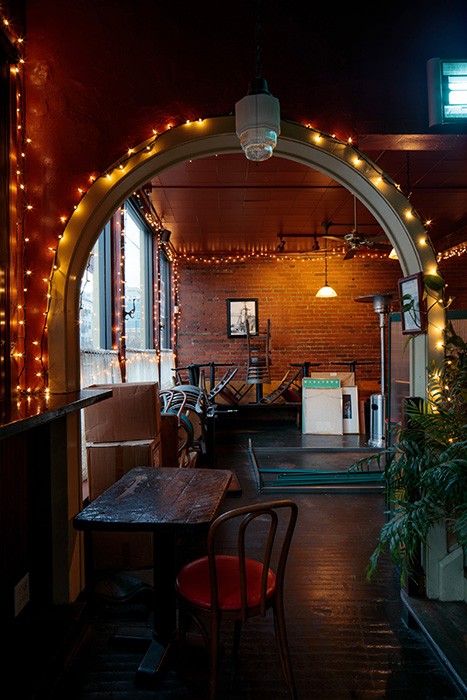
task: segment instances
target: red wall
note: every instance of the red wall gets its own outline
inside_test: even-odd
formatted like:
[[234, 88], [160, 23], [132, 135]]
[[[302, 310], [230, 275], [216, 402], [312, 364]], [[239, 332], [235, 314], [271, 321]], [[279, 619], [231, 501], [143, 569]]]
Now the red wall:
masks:
[[191, 362], [206, 362], [233, 363], [239, 366], [238, 378], [244, 381], [246, 362], [246, 340], [242, 338], [229, 338], [227, 334], [227, 298], [258, 298], [259, 331], [265, 331], [267, 319], [271, 320], [272, 361], [271, 378], [280, 380], [292, 363], [308, 361], [322, 363], [317, 371], [331, 369], [335, 371], [346, 370], [348, 366], [329, 366], [327, 362], [372, 362], [368, 365], [357, 366], [357, 378], [378, 380], [380, 376], [380, 340], [379, 315], [374, 311], [372, 303], [356, 302], [354, 298], [380, 292], [392, 291], [395, 301], [393, 310], [398, 311], [397, 296], [397, 280], [402, 276], [398, 262], [385, 259], [356, 257], [343, 263], [340, 258], [328, 260], [328, 280], [339, 295], [335, 299], [316, 299], [315, 293], [324, 283], [323, 260], [300, 261], [250, 260], [244, 263], [208, 264], [179, 263], [179, 299], [180, 310], [178, 340], [178, 365], [185, 365]]
[[[88, 188], [90, 174], [99, 175], [135, 145], [152, 136], [152, 129], [165, 130], [168, 123], [181, 124], [187, 119], [232, 113], [236, 101], [245, 95], [253, 73], [254, 21], [250, 2], [242, 0], [227, 22], [219, 24], [218, 13], [191, 3], [183, 6], [142, 1], [84, 0], [75, 4], [58, 0], [26, 0], [24, 85], [25, 123], [30, 143], [26, 150], [25, 171], [27, 201], [33, 208], [25, 214], [25, 228], [28, 238], [23, 265], [30, 272], [25, 303], [27, 384], [39, 389], [43, 381], [34, 374], [36, 342], [46, 349], [47, 279], [51, 274], [55, 251], [66, 220], [81, 197], [78, 188]], [[271, 5], [276, 26], [282, 26], [281, 36], [294, 36], [286, 51], [277, 51], [277, 35], [268, 29], [269, 12], [265, 16], [263, 61], [271, 92], [280, 97], [283, 118], [299, 122], [309, 122], [344, 139], [356, 132], [416, 133], [425, 127], [424, 103], [413, 87], [424, 85], [424, 73], [412, 75], [414, 63], [404, 63], [404, 71], [394, 64], [394, 56], [380, 42], [392, 42], [391, 32], [378, 36], [380, 59], [352, 77], [342, 70], [355, 64], [355, 41], [346, 24], [325, 13], [317, 17], [314, 7], [304, 3], [296, 10], [309, 30], [298, 38], [293, 32], [296, 15], [280, 1]], [[274, 343], [279, 347], [281, 333], [288, 334], [287, 319], [293, 313], [297, 355], [309, 354], [325, 355], [331, 343], [323, 329], [331, 323], [336, 339], [332, 353], [354, 358], [354, 342], [360, 347], [376, 323], [371, 311], [360, 309], [366, 320], [359, 325], [360, 339], [353, 335], [350, 344], [345, 332], [353, 333], [357, 306], [349, 302], [343, 315], [344, 294], [329, 303], [325, 318], [321, 313], [313, 333], [304, 334], [301, 321], [316, 315], [316, 302], [304, 301], [310, 292], [297, 290], [297, 272], [282, 270], [275, 281], [263, 265], [260, 276], [245, 277], [222, 290], [220, 298], [208, 308], [225, 317], [225, 296], [240, 296], [245, 288], [260, 299], [260, 320], [271, 316]], [[417, 24], [417, 71], [423, 71], [430, 51], [443, 56], [442, 47], [437, 45], [438, 36], [425, 41], [424, 26]], [[349, 298], [374, 291], [384, 281], [367, 272], [349, 291]], [[394, 70], [405, 77], [404, 99], [400, 99], [401, 83], [395, 100], [380, 75], [391, 75]], [[326, 71], [316, 71], [310, 48], [316, 47], [323, 65], [334, 67], [332, 80]], [[339, 32], [338, 49], [314, 40], [313, 31], [318, 38]], [[197, 326], [207, 326], [195, 318], [181, 336], [183, 344]], [[291, 359], [289, 351], [276, 349], [278, 368]], [[450, 47], [460, 38], [449, 32]], [[286, 294], [287, 305], [276, 303]], [[377, 96], [377, 86], [384, 92]]]

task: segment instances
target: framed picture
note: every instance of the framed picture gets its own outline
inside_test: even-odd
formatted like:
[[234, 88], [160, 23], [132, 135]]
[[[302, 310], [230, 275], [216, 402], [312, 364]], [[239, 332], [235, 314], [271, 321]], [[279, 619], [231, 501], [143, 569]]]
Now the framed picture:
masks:
[[358, 386], [342, 386], [342, 407], [343, 429], [343, 434], [350, 434], [359, 433], [359, 416], [358, 393]]
[[227, 299], [227, 313], [228, 337], [245, 337], [247, 332], [247, 323], [250, 335], [254, 335], [258, 333], [258, 299]]
[[427, 324], [426, 305], [424, 297], [424, 285], [422, 272], [400, 279], [398, 282], [401, 308], [402, 330], [403, 334], [418, 334], [427, 332]]

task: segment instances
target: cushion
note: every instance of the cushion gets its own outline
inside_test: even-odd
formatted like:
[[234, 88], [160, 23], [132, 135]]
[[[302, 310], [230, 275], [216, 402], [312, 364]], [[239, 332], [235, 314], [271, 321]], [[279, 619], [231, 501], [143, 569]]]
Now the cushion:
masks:
[[[209, 576], [209, 563], [207, 557], [203, 557], [188, 564], [181, 568], [176, 580], [176, 588], [179, 594], [189, 602], [202, 608], [209, 609], [211, 605], [211, 600]], [[218, 580], [219, 604], [220, 609], [226, 611], [232, 611], [241, 609], [240, 590], [239, 561], [237, 557], [226, 555], [216, 555], [216, 561]], [[263, 567], [262, 563], [252, 559], [246, 559], [247, 589], [247, 607], [254, 607], [260, 605], [260, 596], [261, 578]], [[267, 599], [274, 595], [276, 578], [274, 573], [269, 569], [267, 588]]]

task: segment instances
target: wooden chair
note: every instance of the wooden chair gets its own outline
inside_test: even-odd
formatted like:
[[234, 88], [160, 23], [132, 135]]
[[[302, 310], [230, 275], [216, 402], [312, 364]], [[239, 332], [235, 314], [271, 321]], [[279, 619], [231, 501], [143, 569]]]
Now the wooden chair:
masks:
[[249, 324], [246, 324], [246, 330], [248, 358], [246, 376], [246, 384], [257, 384], [270, 383], [270, 369], [271, 359], [270, 340], [271, 336], [270, 327], [270, 320], [268, 319], [265, 333], [259, 331], [255, 334], [250, 334]]
[[[288, 645], [284, 612], [284, 579], [288, 554], [297, 518], [298, 508], [294, 501], [286, 499], [250, 505], [231, 510], [217, 517], [210, 526], [207, 543], [207, 555], [185, 565], [180, 569], [176, 581], [176, 588], [179, 605], [179, 638], [182, 645], [186, 640], [186, 630], [189, 617], [193, 618], [201, 632], [209, 652], [210, 667], [209, 684], [209, 699], [215, 700], [216, 694], [221, 620], [234, 620], [233, 655], [238, 653], [242, 624], [251, 617], [260, 615], [264, 617], [269, 609], [273, 610], [275, 632], [283, 673], [292, 698], [297, 698]], [[235, 525], [235, 554], [220, 554], [220, 531], [227, 534], [225, 525]], [[254, 549], [254, 559], [246, 555]]]
[[279, 398], [292, 403], [301, 403], [302, 398], [301, 393], [301, 380], [302, 370], [298, 369], [291, 377], [291, 370], [287, 371], [277, 388], [269, 394], [265, 396], [261, 399], [261, 403], [266, 403], [268, 404], [276, 402]]
[[233, 367], [233, 368], [226, 370], [224, 374], [220, 380], [212, 387], [208, 393], [208, 398], [210, 403], [212, 403], [217, 395], [222, 393], [238, 371], [238, 367]]

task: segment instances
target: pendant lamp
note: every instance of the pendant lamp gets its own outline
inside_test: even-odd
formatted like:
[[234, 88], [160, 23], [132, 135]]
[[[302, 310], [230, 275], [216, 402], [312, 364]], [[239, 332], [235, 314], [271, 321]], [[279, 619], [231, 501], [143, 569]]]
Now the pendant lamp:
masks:
[[280, 112], [279, 101], [269, 93], [266, 80], [258, 75], [250, 85], [249, 94], [235, 104], [236, 132], [245, 155], [247, 159], [254, 161], [263, 161], [270, 158], [277, 143], [277, 138], [280, 132]]
[[325, 282], [324, 286], [320, 288], [316, 294], [316, 298], [330, 298], [337, 297], [337, 294], [333, 288], [328, 284], [327, 273], [327, 242], [325, 239], [325, 249], [324, 253], [325, 269]]
[[245, 155], [247, 159], [259, 162], [270, 158], [277, 143], [277, 138], [280, 133], [280, 108], [279, 101], [269, 91], [267, 81], [262, 77], [261, 60], [261, 50], [259, 36], [261, 28], [258, 16], [256, 24], [256, 71], [254, 80], [250, 84], [247, 96], [238, 101], [235, 106], [236, 132]]

